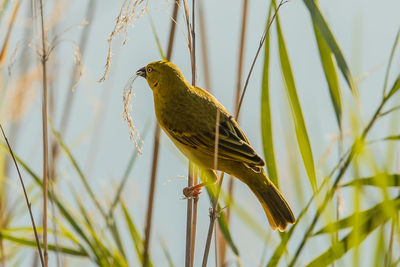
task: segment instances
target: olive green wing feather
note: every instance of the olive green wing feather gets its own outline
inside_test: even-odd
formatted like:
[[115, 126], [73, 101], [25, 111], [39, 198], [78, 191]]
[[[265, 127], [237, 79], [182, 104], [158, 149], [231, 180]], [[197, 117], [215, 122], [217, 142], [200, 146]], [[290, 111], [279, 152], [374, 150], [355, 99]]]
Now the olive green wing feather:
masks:
[[[263, 160], [255, 151], [251, 146], [247, 138], [232, 117], [229, 117], [219, 124], [218, 149], [218, 158], [231, 160], [243, 163], [256, 171], [259, 171], [259, 167], [266, 165]], [[213, 157], [215, 149], [215, 131], [199, 132], [179, 132], [175, 130], [169, 130], [171, 137], [183, 144], [191, 147], [209, 155]]]

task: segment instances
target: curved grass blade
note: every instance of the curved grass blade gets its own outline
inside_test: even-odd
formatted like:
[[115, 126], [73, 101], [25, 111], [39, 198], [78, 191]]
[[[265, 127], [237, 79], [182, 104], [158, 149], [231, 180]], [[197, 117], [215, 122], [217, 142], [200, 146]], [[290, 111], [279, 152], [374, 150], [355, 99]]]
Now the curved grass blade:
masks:
[[165, 256], [167, 260], [168, 264], [169, 267], [175, 267], [175, 266], [172, 259], [171, 255], [165, 242], [166, 241], [161, 241], [161, 246], [163, 250]]
[[388, 83], [389, 77], [390, 69], [392, 65], [392, 59], [393, 61], [395, 51], [397, 46], [399, 42], [400, 36], [400, 29], [399, 29], [395, 39], [395, 41], [393, 45], [389, 59], [388, 65], [386, 71], [384, 83], [383, 94], [384, 98], [386, 95], [386, 91]]
[[[137, 229], [137, 228], [131, 216], [130, 215], [128, 210], [124, 202], [121, 200], [120, 202], [124, 216], [127, 225], [131, 236], [132, 241], [135, 247], [136, 253], [140, 263], [143, 264], [143, 256], [144, 244], [144, 240]], [[153, 266], [152, 262], [151, 264], [151, 259], [148, 259], [147, 264], [148, 262], [149, 266]]]
[[[346, 184], [342, 185], [342, 187], [355, 186], [363, 185], [364, 186], [376, 186], [380, 187], [385, 186], [392, 187], [396, 187], [400, 186], [400, 174], [382, 174], [378, 175], [383, 177], [377, 177], [377, 176], [361, 178], [356, 179]], [[384, 181], [380, 182], [377, 180], [378, 178], [385, 179]]]
[[383, 221], [389, 218], [388, 214], [391, 213], [386, 210], [389, 207], [393, 207], [398, 210], [400, 209], [400, 198], [396, 198], [398, 199], [383, 202], [378, 204], [371, 208], [361, 212], [355, 213], [334, 223], [331, 223], [324, 227], [313, 235], [317, 235], [329, 233], [336, 232], [343, 229], [349, 228], [354, 226], [354, 222], [356, 217], [357, 217], [360, 223], [363, 224], [373, 220]]
[[[384, 216], [372, 216], [367, 220], [361, 223], [357, 228], [353, 230], [345, 237], [340, 241], [334, 244], [327, 250], [320, 255], [307, 265], [307, 267], [315, 267], [326, 266], [332, 263], [336, 260], [340, 258], [345, 254], [351, 249], [358, 246], [379, 226], [383, 224], [391, 218], [388, 213], [380, 213]], [[397, 208], [399, 208], [400, 202], [400, 198], [395, 199], [397, 200], [391, 201], [396, 203]], [[391, 216], [395, 216], [396, 214], [395, 212], [394, 214], [390, 214]], [[386, 206], [389, 203], [385, 203]]]
[[[270, 48], [270, 35], [268, 31], [264, 42], [265, 48], [264, 61], [262, 82], [261, 103], [261, 128], [263, 149], [266, 160], [266, 166], [268, 174], [270, 179], [279, 190], [279, 181], [276, 163], [273, 143], [272, 120], [271, 116], [270, 97], [269, 74]], [[271, 17], [273, 5], [271, 1], [267, 23], [269, 22]]]
[[292, 117], [294, 121], [297, 140], [299, 148], [303, 161], [310, 183], [314, 193], [317, 191], [317, 183], [314, 162], [310, 143], [300, 103], [298, 98], [297, 91], [285, 43], [280, 24], [279, 14], [276, 17], [276, 24], [278, 37], [279, 53], [281, 63], [281, 67], [284, 78], [288, 96], [291, 108]]
[[[116, 206], [119, 202], [122, 192], [128, 179], [135, 162], [138, 156], [138, 150], [133, 150], [133, 152], [129, 160], [120, 183], [118, 187], [114, 198], [112, 203], [111, 204], [108, 214], [108, 218], [109, 220], [113, 216], [113, 212]], [[146, 124], [143, 131], [143, 136], [142, 140], [144, 141], [146, 138], [149, 131], [148, 131], [150, 127], [150, 123], [146, 123]]]
[[397, 78], [392, 87], [387, 97], [388, 98], [392, 97], [400, 88], [400, 73], [397, 77]]
[[[91, 242], [86, 234], [79, 224], [77, 223], [79, 220], [78, 218], [74, 217], [73, 213], [69, 210], [63, 205], [63, 201], [60, 200], [60, 197], [53, 195], [51, 191], [49, 191], [49, 197], [57, 206], [60, 212], [74, 230], [77, 232], [90, 248], [94, 254], [96, 258], [94, 260], [98, 263], [101, 257], [98, 251], [97, 247]], [[36, 183], [42, 188], [42, 181], [36, 173], [18, 156], [14, 155], [16, 160]], [[8, 149], [3, 142], [0, 142], [0, 146], [8, 152]]]
[[318, 29], [321, 35], [332, 52], [335, 58], [339, 68], [341, 71], [344, 77], [354, 96], [358, 99], [358, 91], [355, 83], [343, 54], [335, 38], [317, 5], [315, 0], [303, 0], [310, 13], [313, 23]]
[[90, 197], [95, 204], [95, 205], [103, 216], [105, 218], [107, 218], [107, 216], [101, 205], [95, 195], [87, 181], [87, 180], [78, 164], [78, 163], [73, 156], [71, 152], [67, 146], [63, 141], [60, 134], [52, 127], [51, 128], [52, 132], [55, 138], [65, 153], [72, 164], [84, 186]]
[[341, 123], [342, 109], [340, 88], [338, 75], [337, 70], [332, 57], [332, 53], [324, 38], [322, 36], [317, 26], [313, 22], [313, 26], [315, 35], [319, 50], [321, 62], [325, 75], [328, 85], [332, 104], [334, 108], [337, 121], [339, 129], [341, 129]]
[[[88, 257], [89, 255], [83, 250], [76, 250], [76, 249], [64, 246], [60, 246], [59, 243], [56, 247], [54, 244], [48, 244], [50, 252], [51, 251], [59, 251], [59, 252], [73, 256], [81, 256]], [[0, 232], [0, 238], [14, 242], [18, 244], [37, 248], [36, 247], [36, 241], [34, 240], [23, 238], [5, 234], [1, 231]], [[41, 246], [43, 246], [43, 242], [40, 242]]]
[[149, 18], [152, 29], [153, 34], [159, 51], [160, 55], [163, 60], [167, 60], [163, 51], [162, 46], [161, 44], [158, 36], [157, 33], [154, 23], [151, 16], [150, 15], [149, 13]]

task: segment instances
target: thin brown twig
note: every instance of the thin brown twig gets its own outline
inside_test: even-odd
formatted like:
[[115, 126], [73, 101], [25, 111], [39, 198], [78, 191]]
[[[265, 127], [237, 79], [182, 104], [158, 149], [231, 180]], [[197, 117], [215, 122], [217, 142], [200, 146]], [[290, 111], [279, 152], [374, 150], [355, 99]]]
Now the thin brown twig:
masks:
[[239, 116], [240, 110], [243, 100], [245, 93], [246, 93], [249, 81], [254, 67], [259, 54], [264, 43], [267, 35], [273, 22], [274, 21], [277, 14], [282, 5], [286, 4], [289, 0], [281, 0], [279, 4], [269, 22], [263, 34], [261, 39], [255, 56], [252, 63], [247, 77], [245, 83], [240, 99], [240, 100], [235, 113], [235, 115], [236, 120]]
[[43, 143], [43, 238], [44, 254], [43, 252], [44, 259], [44, 263], [45, 267], [49, 266], [48, 265], [48, 251], [47, 228], [47, 205], [48, 191], [47, 187], [48, 179], [48, 138], [47, 115], [47, 73], [46, 68], [47, 56], [46, 41], [44, 25], [43, 2], [42, 0], [39, 0], [40, 6], [41, 31], [42, 39], [42, 53], [41, 58], [43, 81], [42, 109], [42, 121]]
[[207, 39], [206, 23], [205, 23], [203, 7], [203, 1], [199, 1], [198, 4], [199, 7], [198, 10], [200, 29], [200, 36], [202, 55], [202, 62], [204, 77], [205, 85], [205, 89], [210, 92], [212, 88], [210, 76], [210, 68], [208, 52]]
[[[151, 183], [149, 189], [149, 195], [146, 220], [145, 237], [143, 255], [143, 266], [147, 267], [149, 262], [149, 251], [151, 230], [154, 196], [156, 177], [158, 162], [159, 148], [160, 132], [160, 127], [158, 123], [156, 125], [154, 142], [153, 149], [153, 159], [151, 175]], [[179, 4], [179, 0], [175, 0], [173, 11], [169, 38], [166, 59], [170, 60], [172, 55], [176, 24], [175, 22], [177, 17]]]
[[[242, 80], [244, 60], [244, 55], [246, 35], [247, 24], [248, 4], [248, 0], [244, 0], [243, 2], [242, 15], [242, 19], [239, 46], [239, 56], [237, 74], [237, 82], [235, 98], [235, 110], [238, 110], [239, 103], [240, 97]], [[227, 245], [224, 237], [220, 234], [219, 244], [220, 242], [220, 266], [224, 266], [226, 255], [226, 251]], [[231, 200], [233, 200], [234, 178], [230, 176], [228, 187], [228, 195]], [[227, 222], [229, 226], [231, 210], [228, 205], [226, 212], [227, 214]], [[239, 116], [237, 116], [237, 121], [239, 121]]]
[[[188, 198], [187, 209], [187, 214], [186, 235], [186, 240], [185, 261], [185, 267], [190, 267], [192, 260], [191, 248], [192, 240], [191, 242], [192, 234], [192, 226], [193, 206], [193, 202], [191, 198]], [[193, 165], [189, 160], [189, 165], [188, 170], [189, 168], [188, 175], [188, 186], [189, 188], [193, 186], [193, 177], [192, 173], [193, 169]]]
[[3, 128], [1, 124], [0, 123], [0, 128], [3, 136], [7, 144], [9, 151], [11, 155], [18, 174], [21, 184], [26, 202], [30, 216], [31, 221], [34, 233], [38, 251], [42, 267], [46, 266], [45, 265], [41, 248], [38, 234], [36, 228], [31, 208], [31, 203], [30, 203], [28, 198], [23, 180], [17, 163], [12, 149], [6, 136]]

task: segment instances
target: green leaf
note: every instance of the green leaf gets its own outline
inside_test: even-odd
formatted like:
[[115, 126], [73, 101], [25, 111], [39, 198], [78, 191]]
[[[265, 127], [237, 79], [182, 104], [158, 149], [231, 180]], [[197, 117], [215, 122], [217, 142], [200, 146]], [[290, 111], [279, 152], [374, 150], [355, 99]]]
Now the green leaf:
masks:
[[[58, 251], [62, 253], [74, 256], [83, 256], [88, 257], [89, 255], [83, 250], [76, 250], [76, 249], [60, 245], [56, 246], [53, 244], [48, 244], [48, 249], [51, 251]], [[3, 231], [0, 231], [0, 238], [14, 242], [23, 245], [32, 247], [37, 250], [37, 245], [35, 240], [33, 240], [25, 238], [17, 237], [3, 233]], [[43, 247], [43, 243], [41, 241], [41, 247]]]
[[384, 83], [383, 93], [384, 97], [386, 95], [386, 91], [388, 83], [390, 70], [392, 65], [392, 63], [394, 56], [395, 51], [397, 46], [399, 42], [400, 36], [400, 29], [399, 29], [395, 39], [395, 41], [393, 45], [389, 59], [388, 65], [386, 71]]
[[[363, 185], [368, 186], [377, 186], [381, 187], [384, 186], [388, 186], [395, 187], [400, 186], [400, 175], [398, 174], [379, 174], [379, 175], [371, 177], [359, 178], [352, 181], [346, 184], [342, 185], [342, 187], [353, 186]], [[384, 179], [383, 181], [379, 181], [378, 179]]]
[[[307, 265], [307, 267], [315, 267], [326, 266], [332, 264], [336, 260], [340, 258], [345, 254], [351, 249], [360, 245], [378, 226], [382, 225], [392, 216], [396, 215], [396, 213], [389, 214], [385, 212], [381, 212], [378, 216], [374, 216], [370, 215], [368, 219], [361, 222], [357, 227], [357, 229], [352, 230], [348, 235], [338, 242], [334, 243], [331, 247], [324, 252]], [[397, 200], [391, 201], [396, 203], [397, 208], [399, 208], [400, 202], [400, 198], [395, 199]], [[387, 205], [389, 203], [382, 203], [383, 205]]]
[[336, 222], [328, 224], [316, 233], [313, 235], [317, 235], [329, 233], [336, 232], [343, 229], [349, 228], [354, 226], [354, 222], [356, 217], [359, 222], [363, 224], [372, 222], [372, 220], [382, 221], [386, 221], [389, 217], [390, 213], [387, 209], [389, 207], [393, 207], [398, 210], [400, 207], [400, 198], [393, 200], [385, 201], [376, 205], [373, 207], [364, 211], [354, 213], [351, 215]]
[[390, 91], [387, 97], [388, 98], [392, 97], [399, 89], [400, 87], [400, 74], [399, 74]]
[[163, 51], [159, 38], [157, 34], [157, 32], [153, 21], [151, 16], [150, 15], [149, 13], [149, 18], [151, 23], [152, 31], [157, 45], [160, 55], [163, 60], [166, 60], [166, 58]]
[[358, 99], [358, 93], [357, 88], [348, 66], [340, 48], [335, 38], [317, 5], [315, 0], [303, 0], [310, 13], [313, 23], [313, 25], [317, 27], [321, 35], [330, 49], [333, 54], [335, 58], [339, 68], [344, 76], [346, 81], [352, 92], [354, 96]]
[[288, 55], [284, 39], [280, 25], [279, 19], [279, 15], [277, 13], [276, 20], [277, 32], [278, 36], [279, 52], [282, 72], [283, 74], [291, 108], [291, 111], [295, 126], [296, 135], [299, 148], [303, 161], [310, 183], [314, 192], [316, 192], [317, 188], [317, 183], [314, 162], [310, 143], [307, 131], [305, 124], [301, 107], [298, 97], [293, 74]]
[[314, 22], [313, 27], [319, 50], [321, 62], [325, 75], [328, 85], [332, 104], [334, 108], [337, 121], [340, 130], [341, 127], [341, 119], [342, 111], [341, 96], [340, 89], [339, 80], [336, 67], [332, 55], [332, 53], [327, 44]]
[[[263, 72], [262, 82], [261, 103], [261, 128], [263, 149], [266, 160], [266, 166], [270, 180], [272, 181], [277, 188], [279, 188], [279, 181], [275, 157], [273, 141], [272, 120], [271, 116], [270, 97], [269, 75], [270, 45], [270, 35], [268, 31], [265, 40], [265, 50]], [[272, 11], [272, 5], [271, 3], [267, 22], [269, 23], [271, 17]]]
[[[131, 237], [133, 244], [134, 244], [137, 256], [140, 262], [143, 263], [143, 259], [144, 241], [137, 228], [131, 216], [130, 215], [124, 202], [123, 203], [122, 200], [120, 201], [124, 216], [127, 225], [130, 232]], [[148, 261], [150, 266], [153, 266], [150, 259]]]
[[165, 242], [163, 241], [161, 241], [161, 246], [163, 250], [165, 256], [167, 260], [168, 264], [169, 267], [173, 267], [175, 266], [172, 259], [171, 255]]
[[107, 217], [104, 210], [103, 210], [102, 206], [99, 202], [97, 197], [94, 194], [89, 184], [88, 183], [86, 178], [80, 168], [78, 163], [67, 146], [63, 141], [60, 134], [52, 127], [51, 128], [51, 129], [55, 138], [65, 153], [72, 164], [84, 186], [90, 197], [95, 204], [95, 205], [106, 220]]

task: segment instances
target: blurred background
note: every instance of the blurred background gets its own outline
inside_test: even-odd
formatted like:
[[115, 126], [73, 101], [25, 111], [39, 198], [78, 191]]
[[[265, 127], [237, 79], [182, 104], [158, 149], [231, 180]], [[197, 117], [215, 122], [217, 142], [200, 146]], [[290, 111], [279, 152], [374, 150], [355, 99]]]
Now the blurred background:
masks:
[[[110, 43], [112, 56], [108, 74], [103, 82], [98, 82], [104, 72], [109, 46], [107, 40], [126, 1], [52, 1], [44, 0], [43, 5], [48, 50], [49, 126], [58, 132], [79, 166], [97, 201], [106, 211], [110, 207], [132, 156], [137, 151], [129, 136], [128, 124], [123, 121], [123, 91], [128, 80], [140, 68], [153, 61], [161, 59], [155, 36], [166, 54], [174, 0], [159, 0], [138, 2], [131, 22]], [[342, 145], [338, 145], [339, 129], [324, 73], [309, 11], [303, 1], [290, 0], [280, 8], [279, 17], [312, 150], [318, 185], [322, 182], [362, 130], [379, 105], [388, 61], [400, 24], [399, 16], [400, 2], [396, 0], [376, 1], [319, 1], [319, 7], [344, 55], [359, 92], [359, 102], [354, 98], [342, 74], [338, 70], [342, 96]], [[4, 46], [0, 66], [0, 119], [14, 151], [32, 170], [42, 176], [42, 140], [41, 99], [42, 91], [40, 14], [37, 1], [15, 1], [1, 0], [0, 5], [0, 44]], [[208, 54], [211, 91], [230, 112], [234, 113], [242, 23], [243, 1], [206, 1], [197, 1], [196, 48], [198, 86], [205, 88], [204, 57], [204, 42]], [[155, 193], [150, 255], [153, 266], [167, 266], [167, 253], [176, 266], [183, 266], [185, 255], [186, 211], [187, 201], [182, 199], [182, 190], [187, 184], [188, 162], [162, 132]], [[270, 40], [270, 101], [275, 157], [281, 190], [297, 217], [313, 193], [297, 144], [295, 129], [280, 65], [276, 26], [272, 24]], [[143, 239], [152, 165], [155, 119], [151, 90], [144, 79], [138, 77], [133, 84], [132, 111], [133, 122], [143, 141], [143, 153], [136, 158], [120, 196], [140, 235]], [[280, 242], [281, 236], [270, 229], [260, 204], [245, 185], [236, 180], [233, 199], [238, 207], [232, 211], [229, 228], [240, 256], [227, 249], [226, 266], [264, 266]], [[59, 155], [54, 172], [57, 179], [54, 189], [59, 199], [85, 228], [88, 234], [96, 234], [111, 252], [118, 248], [107, 228], [106, 222], [79, 178], [76, 169], [62, 148], [58, 148]], [[34, 241], [30, 222], [19, 181], [6, 149], [0, 149], [1, 162], [0, 231], [6, 235]], [[256, 151], [264, 155], [261, 127], [261, 101], [264, 52], [262, 48], [249, 81], [240, 116], [240, 124]], [[249, 71], [267, 22], [270, 1], [248, 1], [247, 21], [244, 43], [241, 89]], [[346, 173], [349, 182], [353, 177], [369, 176], [378, 169], [390, 173], [399, 172], [398, 141], [374, 145], [369, 154]], [[361, 266], [374, 266], [377, 253], [376, 245], [383, 239], [383, 251], [388, 249], [391, 225], [387, 225], [369, 235], [358, 249], [357, 261], [352, 251], [339, 260], [339, 266], [357, 263]], [[191, 82], [191, 67], [183, 5], [179, 6], [176, 24], [176, 34], [171, 60], [181, 69], [187, 80]], [[49, 207], [49, 228], [63, 232], [57, 239], [50, 233], [49, 244], [59, 243], [80, 250], [78, 243], [86, 244], [57, 207]], [[3, 258], [7, 266], [28, 266], [37, 261], [35, 248], [3, 236]], [[195, 260], [194, 266], [200, 266], [209, 223], [209, 198], [204, 192], [199, 199]], [[140, 264], [123, 209], [118, 204], [112, 217], [119, 230], [127, 262], [132, 267]], [[108, 265], [96, 262], [96, 256], [78, 256], [54, 251], [49, 253], [49, 266]], [[297, 262], [297, 266], [304, 266], [331, 246], [332, 235], [310, 239]], [[22, 175], [27, 187], [37, 226], [42, 224], [42, 190], [24, 169]], [[288, 246], [289, 254], [280, 261], [281, 266], [287, 265], [314, 216], [316, 207], [314, 202], [310, 211], [299, 223]], [[371, 140], [399, 133], [397, 113], [378, 122], [371, 131]], [[354, 212], [355, 192], [342, 189], [339, 210], [340, 218]], [[371, 207], [382, 197], [381, 191], [365, 189], [360, 197], [360, 210]], [[398, 53], [394, 57], [389, 82], [389, 89], [400, 70]], [[394, 262], [399, 256], [399, 228], [395, 228], [392, 245]], [[330, 222], [336, 212], [331, 212], [331, 217], [323, 215], [315, 231]], [[60, 143], [49, 128], [50, 151]], [[215, 254], [213, 246], [210, 252], [209, 266], [215, 265]], [[400, 101], [395, 95], [390, 105], [394, 108]], [[390, 189], [387, 193], [393, 197], [397, 191]], [[68, 232], [79, 240], [75, 244]], [[223, 187], [230, 183], [226, 176]], [[200, 26], [205, 31], [204, 37], [200, 33]], [[333, 211], [336, 201], [331, 202]]]

